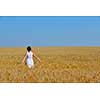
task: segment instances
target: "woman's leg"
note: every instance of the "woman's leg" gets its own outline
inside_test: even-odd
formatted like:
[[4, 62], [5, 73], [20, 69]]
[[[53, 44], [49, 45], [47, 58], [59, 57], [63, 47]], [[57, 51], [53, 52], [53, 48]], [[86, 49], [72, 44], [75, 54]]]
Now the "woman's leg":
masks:
[[27, 66], [30, 68], [32, 68], [32, 66], [30, 65]]

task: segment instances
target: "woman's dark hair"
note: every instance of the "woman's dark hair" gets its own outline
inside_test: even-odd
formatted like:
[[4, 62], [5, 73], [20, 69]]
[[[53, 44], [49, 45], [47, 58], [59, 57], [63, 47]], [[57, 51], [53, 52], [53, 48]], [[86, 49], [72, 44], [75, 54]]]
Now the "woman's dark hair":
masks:
[[29, 45], [27, 48], [28, 53], [29, 52], [31, 51], [31, 47]]

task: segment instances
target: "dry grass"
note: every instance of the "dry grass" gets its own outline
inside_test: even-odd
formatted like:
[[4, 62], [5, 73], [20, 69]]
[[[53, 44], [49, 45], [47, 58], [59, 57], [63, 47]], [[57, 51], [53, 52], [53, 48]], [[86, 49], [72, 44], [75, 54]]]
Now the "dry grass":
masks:
[[42, 64], [39, 64], [34, 58], [35, 62], [35, 68], [33, 69], [29, 69], [26, 65], [22, 65], [21, 62], [22, 59], [25, 52], [25, 48], [0, 48], [0, 82], [12, 82], [17, 83], [15, 82], [21, 83], [25, 82], [26, 83], [31, 83], [29, 82], [35, 83], [33, 82], [38, 83], [42, 82], [45, 83], [63, 83], [79, 83], [83, 82], [88, 83], [92, 82], [92, 83], [96, 82], [96, 83], [100, 82], [100, 47], [35, 47], [34, 49], [35, 51], [42, 60]]

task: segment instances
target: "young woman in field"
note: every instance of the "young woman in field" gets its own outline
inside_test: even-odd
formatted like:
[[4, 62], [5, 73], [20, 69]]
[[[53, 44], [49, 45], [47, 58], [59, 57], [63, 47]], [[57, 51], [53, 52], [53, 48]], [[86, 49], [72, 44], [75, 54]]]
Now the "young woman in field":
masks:
[[30, 46], [27, 47], [27, 52], [24, 57], [22, 61], [22, 63], [26, 62], [26, 63], [29, 68], [33, 68], [34, 67], [34, 63], [33, 58], [34, 57], [40, 62], [42, 61], [37, 57], [35, 53], [33, 52], [32, 51]]

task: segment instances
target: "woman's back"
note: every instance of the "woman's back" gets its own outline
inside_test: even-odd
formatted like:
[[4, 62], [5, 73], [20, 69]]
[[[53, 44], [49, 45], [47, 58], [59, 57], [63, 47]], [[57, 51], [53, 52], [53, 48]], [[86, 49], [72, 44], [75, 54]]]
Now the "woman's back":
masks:
[[32, 59], [33, 57], [33, 53], [30, 51], [31, 52], [27, 52], [27, 59]]

